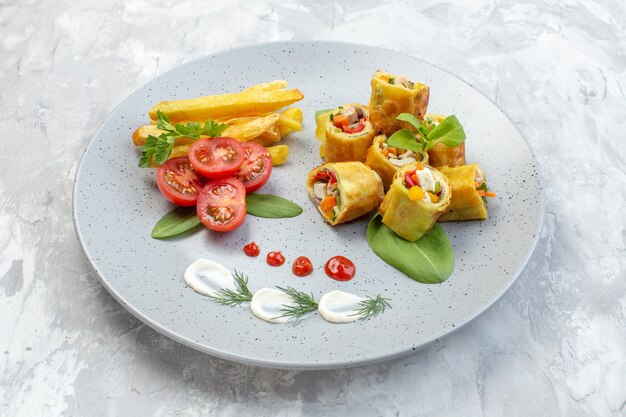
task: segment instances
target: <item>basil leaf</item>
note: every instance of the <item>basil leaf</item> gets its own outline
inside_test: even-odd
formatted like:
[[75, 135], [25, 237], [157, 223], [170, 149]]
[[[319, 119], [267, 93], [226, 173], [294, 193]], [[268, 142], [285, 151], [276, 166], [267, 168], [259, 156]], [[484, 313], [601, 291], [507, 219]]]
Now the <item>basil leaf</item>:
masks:
[[398, 120], [404, 121], [409, 123], [417, 129], [419, 129], [422, 125], [422, 123], [417, 117], [410, 113], [401, 113], [395, 118]]
[[432, 284], [443, 282], [451, 276], [454, 270], [454, 255], [451, 244], [443, 228], [437, 222], [431, 231], [415, 242], [410, 242], [399, 237], [392, 230], [382, 223], [382, 217], [376, 214], [368, 224], [367, 237], [370, 248], [382, 259], [387, 263], [403, 272], [411, 278], [419, 282]]
[[454, 147], [459, 145], [465, 141], [466, 137], [465, 131], [455, 115], [452, 115], [445, 118], [444, 120], [431, 130], [427, 136], [428, 142], [426, 146], [426, 150], [430, 150], [436, 144], [441, 143], [449, 147]]
[[179, 207], [169, 212], [158, 221], [152, 231], [151, 236], [156, 239], [162, 239], [174, 237], [196, 229], [201, 223], [197, 215], [196, 206], [192, 207]]
[[303, 210], [300, 206], [282, 197], [277, 196], [275, 195], [254, 193], [246, 195], [246, 203], [247, 213], [256, 217], [271, 218], [286, 218], [295, 217], [301, 214]]
[[420, 152], [423, 150], [423, 146], [416, 140], [415, 135], [411, 130], [407, 129], [401, 129], [392, 134], [387, 140], [387, 145], [393, 147], [408, 150], [415, 152]]

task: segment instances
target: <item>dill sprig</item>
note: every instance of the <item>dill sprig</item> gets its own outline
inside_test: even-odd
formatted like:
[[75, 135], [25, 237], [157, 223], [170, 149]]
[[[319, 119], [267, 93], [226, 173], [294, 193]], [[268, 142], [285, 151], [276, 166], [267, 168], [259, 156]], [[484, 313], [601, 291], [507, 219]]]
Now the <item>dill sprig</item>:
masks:
[[361, 301], [359, 304], [360, 308], [354, 313], [350, 316], [360, 316], [360, 319], [367, 319], [385, 311], [386, 307], [391, 308], [391, 305], [389, 303], [390, 300], [381, 296], [381, 295], [374, 296], [376, 297], [367, 296], [365, 300]]
[[312, 294], [307, 294], [290, 287], [285, 288], [277, 286], [277, 288], [287, 294], [294, 304], [295, 305], [285, 305], [279, 310], [284, 313], [276, 318], [287, 317], [296, 324], [305, 314], [318, 310], [318, 304], [315, 300]]
[[212, 296], [208, 296], [215, 301], [223, 305], [234, 306], [251, 301], [253, 295], [248, 286], [248, 278], [243, 274], [235, 270], [234, 275], [235, 283], [238, 288], [234, 291], [230, 289], [223, 288], [218, 291], [218, 295]]

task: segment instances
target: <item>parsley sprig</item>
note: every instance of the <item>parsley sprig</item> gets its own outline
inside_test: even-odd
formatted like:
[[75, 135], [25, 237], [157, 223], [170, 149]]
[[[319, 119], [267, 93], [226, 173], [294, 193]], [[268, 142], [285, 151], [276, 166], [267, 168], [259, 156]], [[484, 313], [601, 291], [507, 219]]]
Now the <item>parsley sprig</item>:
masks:
[[163, 164], [169, 157], [174, 147], [177, 138], [185, 137], [197, 140], [203, 136], [214, 137], [219, 136], [228, 126], [228, 124], [218, 123], [212, 120], [207, 120], [204, 124], [196, 122], [191, 122], [184, 124], [180, 123], [173, 125], [166, 114], [157, 109], [158, 118], [157, 123], [157, 129], [165, 131], [158, 136], [149, 135], [141, 149], [142, 153], [139, 163], [139, 167], [150, 167], [152, 160], [157, 165]]

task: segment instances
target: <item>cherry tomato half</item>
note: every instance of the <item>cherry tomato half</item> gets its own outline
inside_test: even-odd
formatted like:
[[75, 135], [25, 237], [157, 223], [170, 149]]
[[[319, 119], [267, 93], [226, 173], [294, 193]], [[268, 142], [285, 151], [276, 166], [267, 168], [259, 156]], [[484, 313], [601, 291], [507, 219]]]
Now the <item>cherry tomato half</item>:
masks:
[[268, 180], [272, 171], [273, 166], [271, 156], [268, 150], [259, 144], [252, 142], [247, 142], [240, 145], [244, 148], [244, 160], [238, 172], [233, 175], [243, 183], [247, 193], [250, 193], [255, 191], [265, 184]]
[[283, 265], [285, 262], [285, 258], [280, 251], [277, 251], [273, 252], [269, 252], [266, 258], [266, 262], [271, 266], [276, 267]]
[[312, 273], [313, 271], [313, 267], [311, 262], [308, 258], [304, 256], [299, 256], [294, 262], [292, 267], [292, 271], [296, 276], [303, 277]]
[[241, 182], [233, 177], [229, 178], [212, 180], [207, 183], [198, 195], [197, 208], [197, 213], [199, 218], [206, 227], [212, 230], [220, 232], [232, 231], [241, 225], [246, 217], [245, 190]]
[[157, 184], [160, 191], [168, 200], [177, 205], [182, 206], [192, 206], [196, 205], [199, 193], [203, 187], [204, 181], [197, 173], [187, 157], [176, 157], [168, 160], [157, 169]]
[[194, 142], [189, 149], [189, 158], [197, 172], [206, 177], [211, 179], [228, 177], [238, 171], [244, 160], [244, 151], [240, 143], [231, 138], [225, 137], [217, 137], [209, 139], [201, 139]]

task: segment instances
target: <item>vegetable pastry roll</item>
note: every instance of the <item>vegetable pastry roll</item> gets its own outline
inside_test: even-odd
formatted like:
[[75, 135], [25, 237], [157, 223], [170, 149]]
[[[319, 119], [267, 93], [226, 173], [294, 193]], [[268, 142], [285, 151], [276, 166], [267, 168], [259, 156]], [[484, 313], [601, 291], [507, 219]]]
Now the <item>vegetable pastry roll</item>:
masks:
[[368, 149], [372, 143], [375, 133], [369, 120], [369, 115], [365, 106], [358, 104], [346, 104], [328, 113], [326, 117], [321, 117], [317, 122], [323, 124], [324, 128], [323, 149], [320, 153], [326, 162], [360, 161], [364, 162]]
[[[450, 147], [440, 143], [435, 145], [428, 151], [429, 159], [429, 164], [434, 167], [450, 166], [453, 167], [463, 165], [466, 163], [465, 154], [465, 141], [458, 146]], [[429, 129], [433, 128], [446, 118], [446, 116], [435, 114], [427, 114], [426, 117], [427, 120], [431, 119], [433, 124], [429, 123]]]
[[310, 171], [307, 178], [307, 189], [311, 199], [327, 222], [334, 225], [355, 219], [376, 209], [379, 205], [384, 195], [382, 182], [378, 174], [360, 162], [340, 162], [336, 163], [327, 163], [317, 167]]
[[440, 172], [447, 177], [450, 184], [452, 197], [447, 212], [439, 218], [440, 222], [452, 221], [479, 220], [488, 218], [486, 197], [493, 197], [495, 194], [487, 190], [486, 179], [482, 170], [478, 164], [469, 164], [456, 167], [443, 167], [439, 168]]
[[384, 188], [388, 189], [392, 181], [395, 174], [402, 166], [420, 161], [426, 165], [428, 162], [428, 154], [424, 152], [420, 153], [388, 146], [386, 135], [380, 135], [375, 137], [372, 145], [368, 151], [365, 164], [379, 174], [383, 182]]
[[376, 71], [371, 82], [371, 95], [369, 105], [371, 122], [374, 129], [388, 135], [402, 128], [415, 129], [411, 124], [395, 119], [401, 113], [411, 113], [421, 121], [426, 112], [429, 99], [429, 87], [423, 84], [411, 82], [406, 76], [389, 74], [383, 71]]
[[409, 241], [416, 241], [428, 232], [433, 226], [437, 220], [446, 210], [450, 203], [451, 193], [449, 182], [444, 175], [435, 169], [418, 162], [401, 167], [395, 175], [393, 181], [379, 209], [382, 216], [382, 222], [395, 232], [399, 236]]

